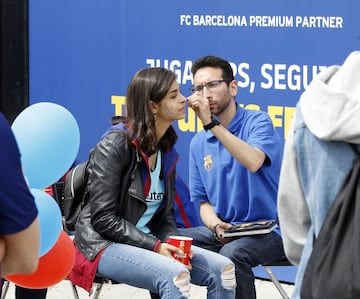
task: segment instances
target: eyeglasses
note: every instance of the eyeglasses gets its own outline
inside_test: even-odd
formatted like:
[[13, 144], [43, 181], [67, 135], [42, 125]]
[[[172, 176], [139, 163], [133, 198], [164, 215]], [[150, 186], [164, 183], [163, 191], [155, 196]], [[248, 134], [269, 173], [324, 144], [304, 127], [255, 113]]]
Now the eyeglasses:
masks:
[[202, 92], [205, 86], [208, 91], [212, 92], [214, 91], [219, 87], [220, 83], [225, 82], [231, 82], [228, 80], [214, 80], [209, 82], [208, 82], [204, 84], [193, 86], [190, 89], [191, 93]]

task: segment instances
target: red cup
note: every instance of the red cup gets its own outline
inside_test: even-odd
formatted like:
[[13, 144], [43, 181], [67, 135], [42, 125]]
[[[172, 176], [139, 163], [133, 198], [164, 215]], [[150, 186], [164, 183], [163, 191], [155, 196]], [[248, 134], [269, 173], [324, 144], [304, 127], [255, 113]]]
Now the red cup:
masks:
[[168, 243], [181, 249], [184, 253], [185, 254], [181, 255], [174, 253], [173, 256], [175, 259], [186, 265], [190, 264], [189, 263], [190, 257], [190, 250], [192, 243], [193, 239], [189, 237], [179, 236], [170, 236], [168, 242]]

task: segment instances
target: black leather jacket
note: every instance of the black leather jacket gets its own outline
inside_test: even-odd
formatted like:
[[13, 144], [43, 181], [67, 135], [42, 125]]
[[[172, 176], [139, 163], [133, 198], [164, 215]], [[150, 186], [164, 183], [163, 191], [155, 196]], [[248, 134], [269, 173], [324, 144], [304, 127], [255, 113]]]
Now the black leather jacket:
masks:
[[145, 200], [150, 184], [150, 176], [146, 160], [139, 152], [134, 144], [129, 141], [125, 130], [111, 130], [99, 143], [94, 150], [90, 159], [89, 178], [87, 189], [88, 202], [82, 211], [76, 224], [75, 241], [76, 245], [88, 260], [93, 260], [101, 250], [114, 242], [119, 243], [124, 243], [143, 248], [153, 250], [155, 245], [159, 240], [164, 241], [172, 234], [179, 234], [174, 217], [173, 201], [175, 196], [175, 167], [178, 157], [174, 148], [162, 153], [162, 170], [164, 175], [165, 195], [164, 201], [148, 225], [154, 236], [141, 232], [135, 225], [144, 213], [147, 206]]

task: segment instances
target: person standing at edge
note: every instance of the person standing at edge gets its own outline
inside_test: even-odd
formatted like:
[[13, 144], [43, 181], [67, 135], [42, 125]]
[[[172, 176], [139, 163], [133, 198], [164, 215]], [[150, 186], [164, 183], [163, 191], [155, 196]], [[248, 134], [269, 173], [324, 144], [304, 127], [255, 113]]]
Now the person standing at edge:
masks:
[[349, 143], [356, 144], [360, 151], [360, 127], [359, 123], [360, 105], [360, 51], [355, 51], [350, 53], [342, 65], [332, 65], [320, 72], [312, 81], [308, 88], [302, 94], [296, 106], [296, 112], [293, 118], [284, 149], [284, 155], [279, 182], [278, 205], [280, 223], [283, 234], [284, 246], [287, 257], [292, 264], [298, 266], [292, 298], [299, 299], [305, 271], [313, 249], [314, 241], [317, 237], [329, 211], [345, 179], [352, 167], [354, 155]]
[[[8, 122], [0, 111], [0, 208], [0, 296], [2, 292], [2, 277], [11, 274], [29, 274], [35, 271], [38, 264], [40, 248], [40, 228], [38, 216], [38, 211], [33, 197], [26, 182], [22, 169], [19, 149], [14, 135]], [[20, 296], [20, 290], [26, 289], [16, 286], [16, 298], [30, 298], [29, 296], [25, 297]], [[37, 294], [41, 292], [46, 294], [46, 289], [44, 290], [28, 290]], [[37, 298], [46, 298], [45, 297], [35, 297]]]
[[211, 56], [205, 56], [195, 61], [192, 67], [192, 73], [194, 77], [194, 84], [191, 90], [192, 94], [188, 99], [189, 105], [200, 119], [204, 127], [204, 131], [198, 132], [191, 141], [190, 147], [189, 170], [189, 187], [192, 201], [200, 203], [200, 216], [205, 226], [181, 229], [181, 233], [194, 239], [193, 243], [198, 246], [216, 251], [229, 258], [235, 263], [237, 285], [236, 298], [240, 299], [252, 299], [257, 298], [252, 267], [284, 258], [284, 252], [279, 228], [267, 234], [241, 237], [236, 239], [222, 238], [221, 233], [235, 224], [264, 220], [277, 220], [277, 189], [282, 157], [282, 144], [279, 136], [274, 129], [272, 122], [268, 115], [261, 111], [247, 110], [240, 108], [235, 99], [238, 89], [238, 85], [229, 62], [219, 57]]
[[89, 165], [88, 202], [80, 214], [75, 227], [75, 242], [77, 255], [74, 268], [69, 277], [76, 285], [86, 278], [89, 283], [83, 287], [89, 290], [96, 272], [101, 276], [134, 286], [150, 290], [153, 299], [160, 297], [164, 299], [188, 298], [190, 294], [190, 283], [207, 286], [207, 298], [231, 299], [235, 297], [236, 283], [234, 265], [229, 259], [211, 251], [192, 246], [193, 255], [189, 267], [172, 258], [172, 253], [182, 254], [180, 249], [168, 243], [170, 235], [179, 235], [175, 220], [173, 207], [176, 188], [176, 166], [178, 155], [173, 147], [178, 137], [171, 123], [185, 117], [185, 98], [181, 93], [174, 73], [164, 68], [146, 68], [137, 72], [128, 86], [126, 98], [127, 117], [111, 128], [103, 137], [92, 152]]
[[8, 122], [2, 113], [0, 113], [0, 215], [0, 278], [10, 274], [29, 274], [35, 271], [38, 264], [40, 248], [40, 230], [38, 214], [34, 199], [26, 182], [22, 169], [19, 149], [14, 135]]

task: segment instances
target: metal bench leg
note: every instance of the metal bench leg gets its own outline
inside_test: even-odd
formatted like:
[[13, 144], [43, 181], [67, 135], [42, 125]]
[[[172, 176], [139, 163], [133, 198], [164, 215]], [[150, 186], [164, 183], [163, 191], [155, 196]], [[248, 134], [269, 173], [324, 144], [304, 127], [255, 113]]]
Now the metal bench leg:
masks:
[[71, 283], [74, 296], [75, 299], [80, 299], [78, 293], [76, 286], [77, 285], [75, 285], [72, 283]]
[[[93, 283], [93, 286], [89, 294], [89, 298], [94, 299], [98, 299], [104, 284], [105, 282], [106, 281], [99, 283]], [[72, 286], [74, 297], [76, 299], [80, 299], [77, 289], [76, 285], [72, 284]]]
[[263, 266], [265, 270], [269, 276], [271, 280], [274, 284], [277, 289], [281, 295], [283, 299], [289, 299], [289, 297], [284, 289], [278, 280], [275, 276], [271, 269], [271, 267], [265, 265]]
[[4, 299], [5, 298], [8, 291], [10, 282], [6, 280], [4, 280], [3, 283], [1, 295], [1, 299]]
[[104, 281], [100, 283], [96, 283], [96, 286], [93, 285], [93, 287], [90, 294], [88, 295], [91, 296], [91, 299], [98, 299], [104, 284], [105, 283], [107, 282]]

